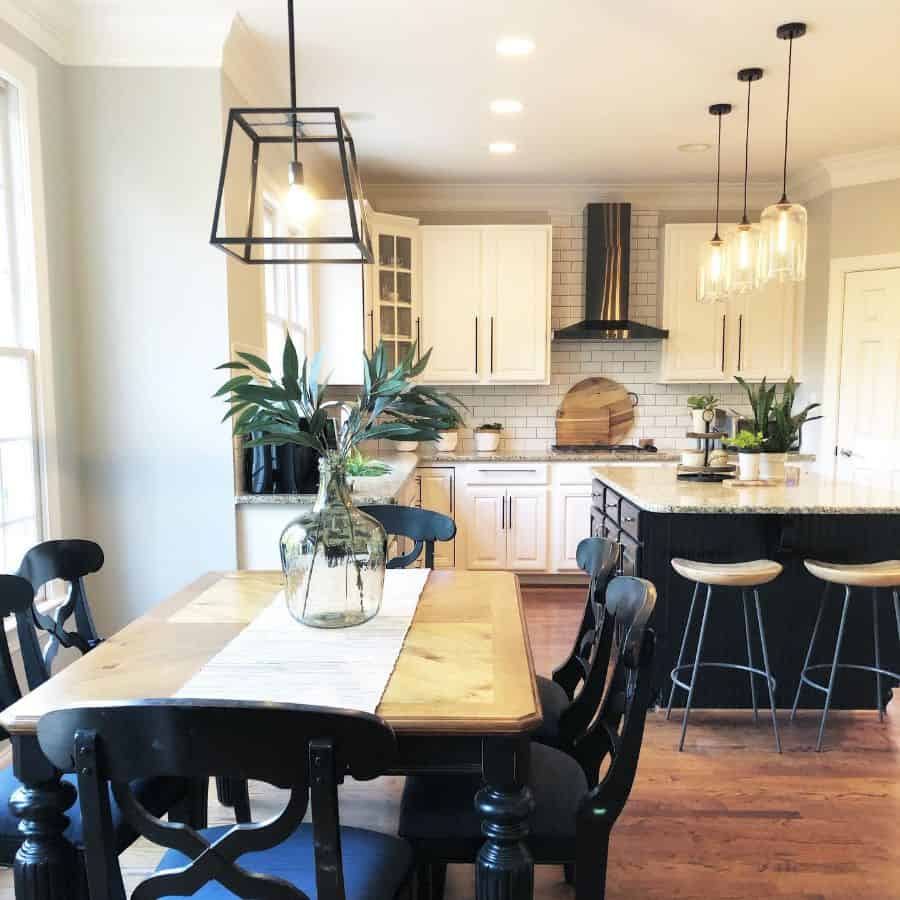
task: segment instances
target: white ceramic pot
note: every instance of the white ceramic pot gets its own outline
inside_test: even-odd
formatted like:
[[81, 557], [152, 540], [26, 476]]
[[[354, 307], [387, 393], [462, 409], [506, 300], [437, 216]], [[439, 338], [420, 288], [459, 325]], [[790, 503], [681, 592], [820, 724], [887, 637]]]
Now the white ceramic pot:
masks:
[[500, 432], [496, 431], [475, 431], [474, 436], [475, 448], [477, 452], [495, 452], [499, 446], [500, 440]]
[[706, 423], [704, 417], [704, 410], [700, 409], [691, 409], [692, 419], [692, 431], [695, 433], [704, 433], [706, 430]]
[[458, 430], [444, 430], [440, 431], [440, 436], [438, 440], [435, 444], [435, 452], [440, 453], [451, 453], [456, 450], [458, 443]]
[[418, 441], [396, 441], [395, 445], [397, 452], [415, 452], [418, 448]]
[[760, 453], [746, 453], [738, 452], [738, 458], [740, 479], [744, 481], [749, 481], [758, 480], [760, 476]]
[[764, 452], [759, 455], [759, 477], [764, 480], [771, 481], [783, 481], [785, 477], [785, 465], [787, 453], [768, 453]]
[[694, 467], [703, 467], [705, 456], [703, 450], [684, 450], [681, 454], [681, 461], [682, 465]]

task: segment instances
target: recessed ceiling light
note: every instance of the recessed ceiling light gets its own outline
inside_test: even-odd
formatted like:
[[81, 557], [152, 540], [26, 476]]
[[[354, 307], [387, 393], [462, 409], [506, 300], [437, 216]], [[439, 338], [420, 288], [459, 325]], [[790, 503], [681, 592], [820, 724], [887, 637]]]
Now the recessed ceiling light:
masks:
[[520, 101], [513, 99], [497, 99], [491, 102], [490, 107], [492, 113], [504, 115], [521, 113], [523, 109], [523, 105]]
[[690, 153], [696, 153], [705, 152], [711, 149], [711, 145], [708, 143], [697, 142], [699, 143], [687, 143], [678, 145], [677, 149], [681, 152]]
[[489, 152], [493, 154], [504, 155], [514, 153], [516, 150], [516, 144], [511, 142], [503, 141], [489, 143]]
[[523, 56], [532, 52], [535, 48], [535, 43], [531, 38], [523, 36], [505, 36], [498, 39], [496, 43], [496, 50], [498, 54], [509, 56]]

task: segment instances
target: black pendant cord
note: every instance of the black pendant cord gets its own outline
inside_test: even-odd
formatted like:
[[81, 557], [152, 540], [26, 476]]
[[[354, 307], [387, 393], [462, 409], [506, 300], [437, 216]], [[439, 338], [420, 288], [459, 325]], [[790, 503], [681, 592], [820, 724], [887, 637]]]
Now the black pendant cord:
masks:
[[741, 224], [745, 225], [749, 224], [747, 213], [748, 180], [749, 166], [749, 141], [750, 119], [750, 103], [752, 80], [747, 80], [747, 106], [746, 119], [745, 142], [745, 166], [744, 181], [743, 204], [743, 215]]
[[787, 84], [786, 109], [785, 122], [784, 158], [783, 167], [783, 191], [780, 203], [784, 204], [788, 203], [786, 192], [787, 164], [788, 156], [788, 144], [789, 122], [791, 94], [792, 47], [793, 41], [793, 35], [788, 39], [789, 47], [788, 61]]
[[[291, 110], [297, 109], [296, 83], [295, 58], [294, 21], [294, 5], [293, 0], [288, 0], [289, 57], [290, 97]], [[292, 112], [292, 140], [293, 162], [298, 162], [297, 120], [296, 113]]]
[[714, 241], [721, 241], [718, 230], [720, 215], [720, 175], [721, 153], [722, 115], [720, 111], [717, 115], [718, 124], [717, 133], [717, 159], [716, 192], [715, 225]]

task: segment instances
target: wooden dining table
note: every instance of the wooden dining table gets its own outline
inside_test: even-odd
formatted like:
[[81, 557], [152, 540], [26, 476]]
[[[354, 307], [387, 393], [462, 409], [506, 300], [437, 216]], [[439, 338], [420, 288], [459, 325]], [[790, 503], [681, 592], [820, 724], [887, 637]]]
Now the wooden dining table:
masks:
[[[477, 858], [475, 880], [478, 900], [524, 900], [533, 896], [533, 863], [524, 841], [533, 801], [528, 788], [529, 734], [541, 723], [541, 710], [518, 581], [510, 572], [431, 571], [411, 625], [376, 712], [394, 728], [399, 749], [394, 773], [481, 773], [484, 785], [473, 800], [482, 817], [485, 842]], [[281, 572], [210, 572], [155, 607], [2, 712], [0, 722], [10, 734], [15, 772], [22, 784], [10, 802], [24, 839], [15, 859], [16, 900], [61, 900], [79, 896], [75, 853], [62, 835], [69, 821], [64, 812], [73, 804], [73, 789], [41, 753], [36, 734], [40, 717], [53, 709], [94, 703], [171, 697], [270, 603], [283, 588]]]

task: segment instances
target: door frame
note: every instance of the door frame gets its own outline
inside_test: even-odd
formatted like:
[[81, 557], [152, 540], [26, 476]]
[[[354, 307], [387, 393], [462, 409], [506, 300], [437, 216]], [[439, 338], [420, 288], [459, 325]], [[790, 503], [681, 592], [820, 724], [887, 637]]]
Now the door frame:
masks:
[[828, 303], [826, 325], [826, 348], [822, 403], [823, 415], [817, 467], [821, 470], [833, 470], [835, 449], [838, 435], [843, 339], [843, 322], [847, 275], [858, 272], [900, 268], [900, 252], [884, 254], [835, 258], [831, 260], [829, 276]]

